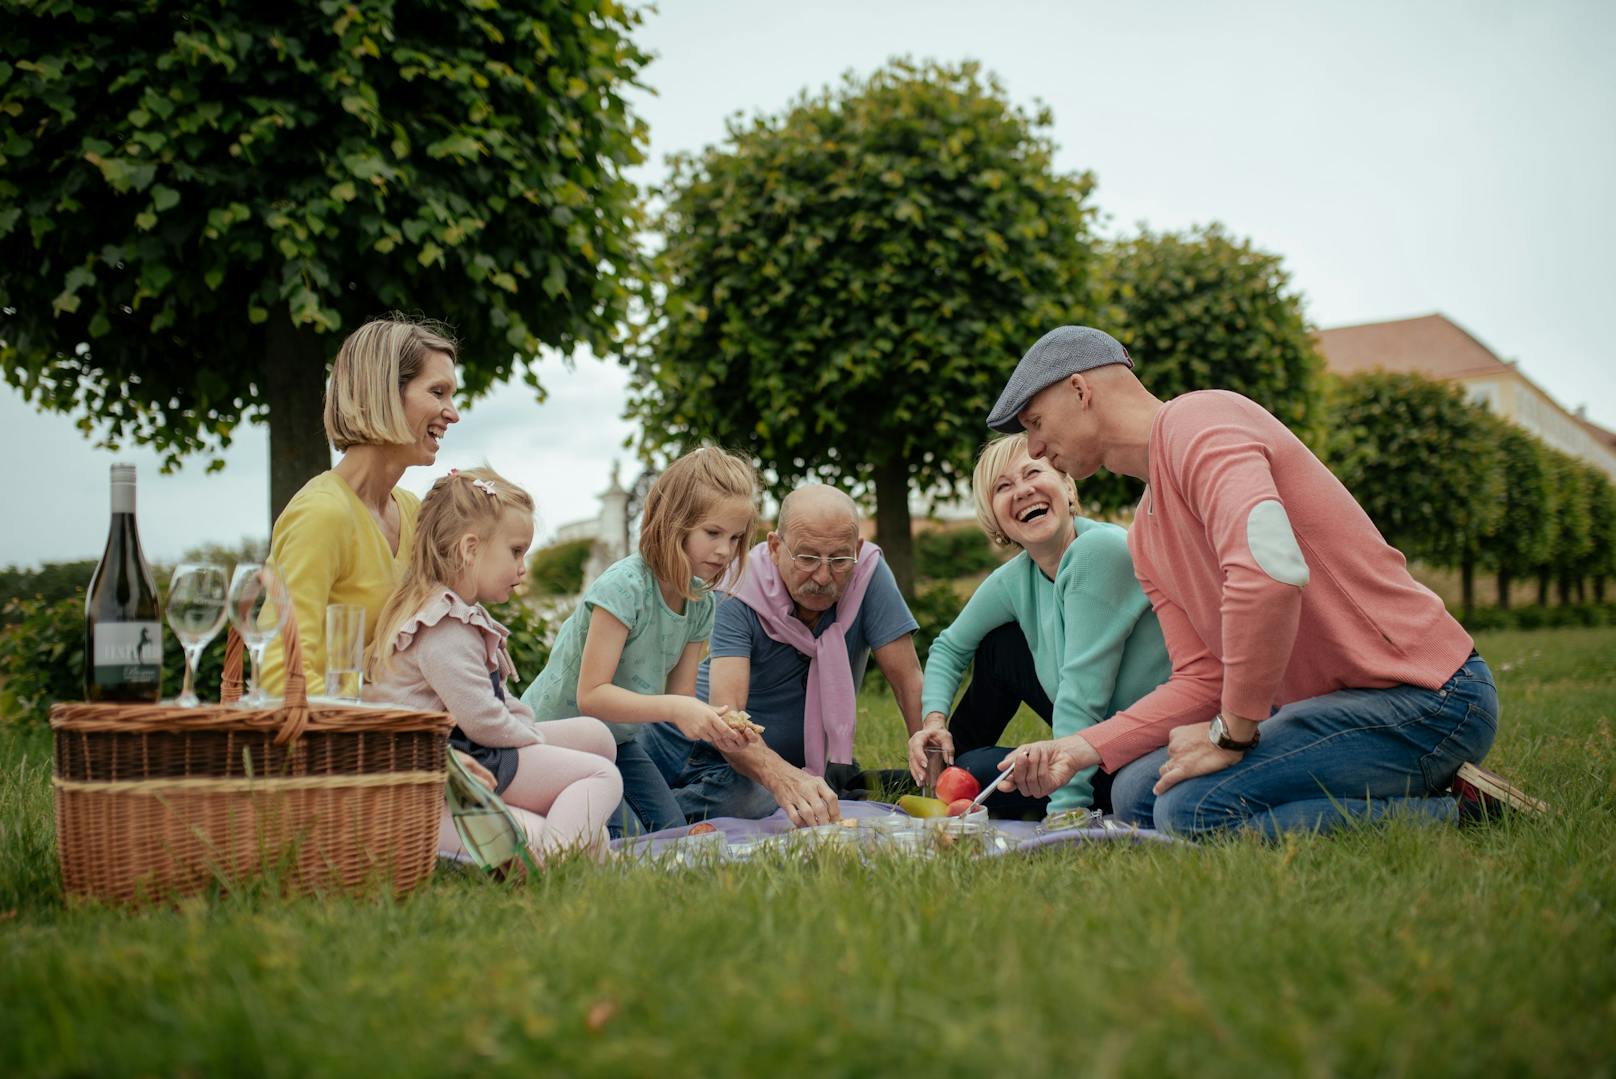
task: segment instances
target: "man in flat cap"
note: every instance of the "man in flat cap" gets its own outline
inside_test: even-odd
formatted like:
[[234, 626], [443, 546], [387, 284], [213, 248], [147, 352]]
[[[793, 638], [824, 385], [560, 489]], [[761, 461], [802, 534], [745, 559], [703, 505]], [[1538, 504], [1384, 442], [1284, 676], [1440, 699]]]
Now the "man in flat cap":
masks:
[[1173, 666], [1172, 678], [1132, 706], [1070, 737], [1025, 745], [1003, 761], [1017, 763], [1010, 786], [1041, 797], [1092, 764], [1116, 773], [1113, 801], [1119, 818], [1189, 837], [1244, 826], [1268, 832], [1322, 829], [1394, 812], [1450, 820], [1461, 812], [1531, 804], [1478, 768], [1496, 734], [1497, 696], [1490, 670], [1437, 597], [1410, 577], [1403, 556], [1388, 544], [1342, 484], [1285, 426], [1249, 398], [1222, 389], [1191, 392], [1164, 403], [1141, 385], [1128, 352], [1113, 336], [1089, 327], [1065, 326], [1047, 333], [1023, 356], [987, 421], [997, 431], [1028, 433], [1029, 451], [1081, 482], [1101, 467], [1148, 482], [1128, 536], [1136, 572], [1161, 624]]

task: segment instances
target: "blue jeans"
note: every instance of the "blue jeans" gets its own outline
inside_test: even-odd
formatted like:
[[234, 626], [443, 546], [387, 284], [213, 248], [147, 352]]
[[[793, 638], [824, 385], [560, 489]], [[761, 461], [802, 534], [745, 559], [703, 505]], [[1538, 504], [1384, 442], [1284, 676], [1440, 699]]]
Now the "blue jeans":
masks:
[[714, 817], [734, 817], [746, 819], [760, 819], [773, 813], [779, 806], [766, 788], [736, 771], [722, 755], [709, 744], [688, 739], [671, 723], [656, 723], [645, 726], [640, 735], [644, 750], [659, 772], [659, 778], [668, 789], [686, 820], [699, 821]]
[[1260, 744], [1227, 769], [1181, 782], [1158, 797], [1151, 792], [1167, 754], [1165, 747], [1138, 759], [1117, 771], [1112, 792], [1117, 818], [1188, 838], [1246, 826], [1272, 836], [1293, 830], [1329, 831], [1353, 822], [1403, 815], [1423, 819], [1454, 820], [1458, 804], [1445, 792], [1460, 764], [1484, 759], [1497, 730], [1498, 700], [1491, 672], [1480, 656], [1475, 654], [1436, 691], [1412, 686], [1344, 690], [1287, 704], [1262, 723]]
[[608, 822], [608, 833], [614, 838], [682, 826], [687, 822], [665, 778], [642, 744], [646, 730], [642, 730], [633, 741], [618, 744], [616, 764], [623, 781], [623, 800]]

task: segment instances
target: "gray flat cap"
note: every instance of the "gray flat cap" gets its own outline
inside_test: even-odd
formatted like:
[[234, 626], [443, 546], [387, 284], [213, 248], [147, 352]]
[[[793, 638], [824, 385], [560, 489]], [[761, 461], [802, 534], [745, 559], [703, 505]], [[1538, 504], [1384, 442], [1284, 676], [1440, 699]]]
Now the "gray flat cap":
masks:
[[1093, 328], [1081, 326], [1062, 326], [1048, 332], [1031, 347], [1019, 362], [987, 420], [988, 427], [1006, 433], [1017, 433], [1024, 429], [1016, 417], [1038, 392], [1071, 374], [1113, 364], [1133, 365], [1126, 349], [1111, 335]]

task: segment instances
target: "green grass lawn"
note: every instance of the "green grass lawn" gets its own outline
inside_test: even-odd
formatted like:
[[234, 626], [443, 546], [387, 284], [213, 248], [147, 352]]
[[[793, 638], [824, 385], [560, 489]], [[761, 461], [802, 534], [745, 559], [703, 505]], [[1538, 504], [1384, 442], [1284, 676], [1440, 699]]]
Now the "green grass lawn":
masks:
[[[205, 900], [142, 915], [64, 904], [55, 875], [46, 737], [0, 730], [0, 1074], [798, 1075], [1293, 1074], [1613, 1074], [1616, 1066], [1616, 629], [1490, 635], [1480, 642], [1499, 677], [1506, 719], [1490, 763], [1558, 807], [1554, 818], [1459, 830], [1396, 824], [1327, 837], [1295, 836], [1278, 845], [1243, 838], [1198, 846], [1100, 847], [994, 861], [757, 863], [673, 874], [646, 867], [604, 870], [572, 863], [520, 886], [499, 886], [462, 872], [441, 872], [412, 898], [281, 901], [258, 894]], [[865, 765], [898, 765], [903, 735], [884, 687], [865, 694], [857, 752]]]

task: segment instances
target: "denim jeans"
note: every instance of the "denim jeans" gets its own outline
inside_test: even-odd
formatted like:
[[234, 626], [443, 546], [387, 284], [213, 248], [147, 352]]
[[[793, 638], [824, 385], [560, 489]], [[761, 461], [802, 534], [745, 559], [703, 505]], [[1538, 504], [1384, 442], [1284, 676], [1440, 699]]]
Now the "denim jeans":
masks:
[[690, 821], [704, 820], [710, 817], [732, 817], [758, 819], [769, 816], [778, 806], [766, 788], [736, 771], [719, 752], [706, 743], [689, 740], [670, 723], [648, 724], [641, 735], [643, 746], [685, 818]]
[[[710, 744], [688, 739], [669, 723], [650, 724], [641, 732], [642, 745], [671, 789], [681, 811], [690, 822], [721, 816], [757, 820], [771, 815], [780, 807], [767, 788], [739, 772]], [[867, 782], [857, 764], [827, 764], [825, 781], [839, 797], [863, 798], [866, 792], [861, 784]]]
[[614, 838], [682, 826], [687, 821], [665, 778], [643, 745], [647, 728], [641, 730], [634, 740], [618, 744], [616, 764], [623, 781], [623, 800], [608, 823], [609, 834]]
[[1486, 661], [1475, 654], [1436, 691], [1412, 686], [1343, 690], [1285, 705], [1261, 724], [1259, 745], [1227, 769], [1180, 782], [1158, 797], [1151, 791], [1168, 751], [1164, 747], [1119, 769], [1112, 790], [1117, 818], [1188, 838], [1245, 826], [1273, 836], [1293, 830], [1328, 831], [1355, 822], [1402, 814], [1419, 819], [1454, 820], [1458, 804], [1445, 792], [1460, 764], [1483, 760], [1497, 730], [1498, 698]]

